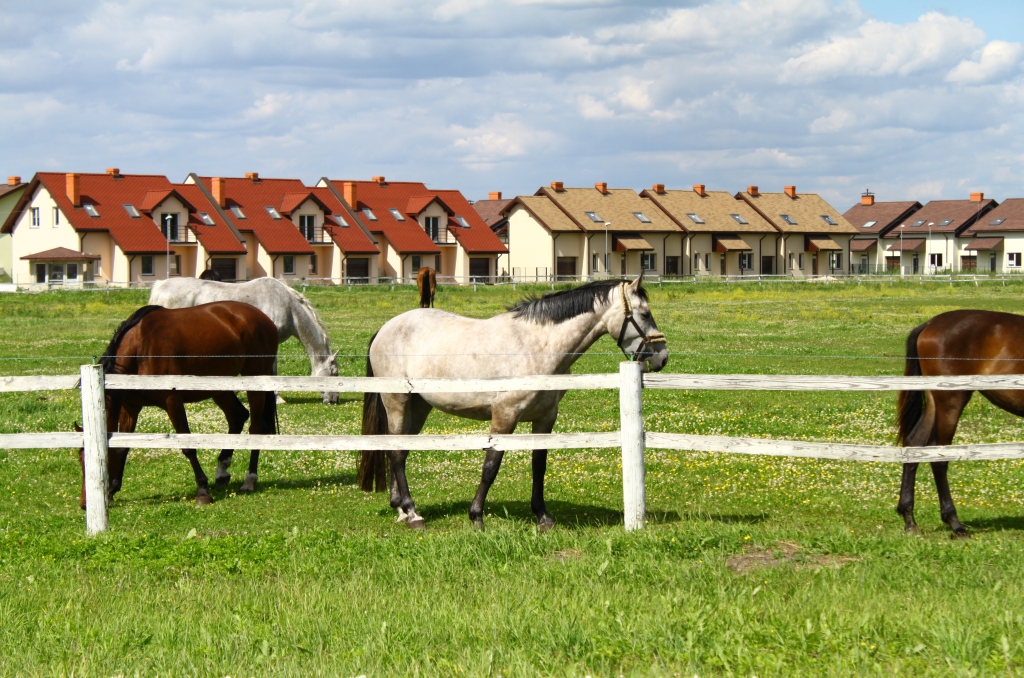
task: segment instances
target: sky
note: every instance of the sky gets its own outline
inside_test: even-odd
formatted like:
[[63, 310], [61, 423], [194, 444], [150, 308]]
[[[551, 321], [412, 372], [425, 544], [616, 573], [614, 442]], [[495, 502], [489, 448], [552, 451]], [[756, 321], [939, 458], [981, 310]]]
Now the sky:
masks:
[[29, 177], [36, 171], [101, 172], [107, 167], [183, 180], [188, 173], [235, 177], [254, 170], [267, 177], [366, 179], [374, 175], [460, 190], [472, 200], [500, 190], [506, 196], [529, 194], [554, 180], [581, 187], [600, 182], [640, 190], [658, 182], [678, 189], [701, 183], [713, 190], [781, 190], [785, 184], [820, 194], [843, 211], [869, 187], [879, 200], [961, 199], [978, 190], [993, 198], [1024, 197], [1024, 3], [1017, 0], [654, 0], [382, 0], [116, 1], [44, 0], [34, 3], [0, 1], [0, 174]]

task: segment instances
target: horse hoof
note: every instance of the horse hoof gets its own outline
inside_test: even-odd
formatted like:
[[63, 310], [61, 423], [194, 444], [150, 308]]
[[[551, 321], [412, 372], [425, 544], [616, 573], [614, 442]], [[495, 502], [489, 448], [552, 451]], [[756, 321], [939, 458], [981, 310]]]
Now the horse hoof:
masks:
[[479, 531], [484, 531], [484, 522], [482, 518], [475, 519], [471, 519], [472, 524], [473, 528]]
[[217, 476], [215, 479], [215, 485], [218, 487], [222, 487], [229, 484], [231, 478], [231, 474], [226, 474], [221, 476]]
[[951, 539], [955, 540], [966, 539], [971, 539], [971, 535], [965, 528], [961, 527], [961, 528], [953, 530], [953, 533], [951, 535]]
[[255, 492], [255, 488], [254, 485], [244, 484], [237, 489], [237, 493], [242, 494], [251, 494]]
[[425, 529], [425, 522], [422, 518], [418, 517], [417, 518], [407, 521], [407, 525], [410, 529], [419, 530]]
[[912, 536], [921, 536], [924, 534], [919, 526], [913, 525], [915, 526], [905, 527], [905, 534]]
[[541, 533], [545, 533], [554, 528], [555, 522], [552, 518], [548, 517], [544, 517], [538, 521], [538, 531]]
[[212, 497], [208, 494], [199, 494], [196, 498], [196, 505], [208, 505], [213, 503]]

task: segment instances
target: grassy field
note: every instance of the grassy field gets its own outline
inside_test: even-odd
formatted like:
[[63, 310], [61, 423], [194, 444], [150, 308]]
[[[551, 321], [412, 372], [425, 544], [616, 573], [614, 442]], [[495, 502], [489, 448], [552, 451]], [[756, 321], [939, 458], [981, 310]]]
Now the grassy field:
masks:
[[[195, 486], [187, 463], [177, 452], [133, 452], [107, 535], [87, 540], [77, 499], [80, 479], [74, 450], [0, 452], [0, 675], [490, 675], [626, 675], [1017, 674], [1024, 669], [1024, 461], [954, 463], [950, 478], [960, 515], [975, 539], [953, 542], [940, 522], [930, 472], [920, 471], [917, 515], [924, 534], [906, 537], [895, 509], [899, 480], [898, 466], [647, 450], [649, 529], [628, 535], [621, 529], [621, 480], [616, 450], [571, 450], [551, 454], [547, 490], [557, 529], [537, 535], [529, 505], [529, 454], [509, 453], [489, 498], [486, 533], [473, 532], [465, 513], [479, 478], [482, 453], [413, 452], [409, 461], [410, 487], [429, 529], [416, 533], [398, 525], [384, 495], [363, 494], [354, 485], [355, 454], [264, 452], [256, 495], [235, 496], [241, 475], [206, 508], [193, 506]], [[900, 374], [906, 332], [933, 314], [959, 307], [1019, 311], [1024, 287], [914, 285], [738, 285], [651, 287], [651, 306], [673, 352], [666, 371], [719, 373]], [[875, 393], [652, 392], [644, 393], [647, 430], [891, 444], [895, 395]], [[146, 300], [145, 292], [11, 294], [0, 297], [0, 374], [68, 374], [103, 350], [115, 326]], [[416, 305], [412, 290], [309, 289], [331, 332], [342, 374], [361, 375], [368, 338], [386, 319]], [[77, 392], [0, 395], [0, 432], [67, 430], [80, 418]], [[361, 400], [348, 396], [337, 406], [322, 405], [314, 394], [287, 394], [279, 416], [283, 433], [357, 433]], [[616, 430], [616, 392], [567, 394], [556, 431]], [[1024, 441], [1024, 423], [976, 397], [965, 413], [957, 442]], [[524, 292], [505, 288], [439, 290], [437, 306], [476, 317], [491, 316]], [[615, 371], [622, 355], [607, 337], [576, 364], [579, 372]], [[189, 409], [193, 431], [226, 431], [220, 410], [199, 404]], [[426, 433], [484, 431], [487, 425], [432, 414]], [[281, 374], [308, 374], [308, 362], [294, 339], [282, 347]], [[144, 413], [139, 431], [171, 431], [163, 412]], [[211, 476], [216, 453], [206, 450], [200, 457]]]

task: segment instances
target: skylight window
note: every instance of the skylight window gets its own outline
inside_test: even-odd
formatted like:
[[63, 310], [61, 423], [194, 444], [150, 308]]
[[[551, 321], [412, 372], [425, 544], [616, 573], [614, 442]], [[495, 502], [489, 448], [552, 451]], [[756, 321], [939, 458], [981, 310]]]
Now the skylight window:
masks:
[[652, 223], [650, 219], [642, 212], [631, 212], [641, 223]]
[[872, 220], [874, 221], [869, 221], [863, 224], [863, 228], [870, 228], [876, 225], [877, 221]]
[[780, 214], [780, 216], [787, 224], [792, 225], [796, 225], [797, 223], [790, 215], [786, 214]]
[[827, 224], [832, 225], [838, 225], [837, 223], [831, 216], [827, 215], [820, 215], [821, 217]]
[[341, 214], [332, 215], [336, 222], [341, 226], [348, 229], [349, 225], [348, 223]]
[[585, 212], [586, 216], [596, 223], [603, 223], [604, 221], [596, 212], [589, 211]]
[[205, 225], [212, 226], [216, 224], [210, 214], [205, 212], [201, 212], [197, 214]]
[[454, 216], [455, 220], [459, 223], [461, 227], [469, 229], [471, 227], [465, 218], [461, 216]]
[[247, 217], [239, 206], [232, 206], [230, 209], [232, 213], [236, 218], [241, 219], [246, 219]]
[[405, 218], [400, 211], [396, 208], [389, 208], [389, 211], [396, 221], [400, 222], [405, 221]]
[[911, 224], [912, 227], [918, 227], [924, 225], [927, 221], [922, 219], [916, 221]]
[[123, 207], [130, 217], [135, 218], [140, 218], [140, 214], [134, 205], [130, 204], [123, 204]]
[[730, 216], [739, 224], [748, 224], [749, 222], [739, 214], [731, 214]]
[[270, 216], [275, 220], [279, 220], [282, 218], [279, 212], [274, 207], [270, 206], [265, 206], [265, 209]]
[[370, 207], [365, 207], [361, 209], [368, 220], [373, 221], [377, 221], [377, 218], [373, 212]]
[[991, 222], [990, 221], [990, 225], [995, 226], [1002, 224], [1005, 220], [1005, 218], [998, 218]]
[[100, 216], [94, 205], [90, 203], [83, 203], [82, 207], [89, 217], [96, 218]]
[[952, 219], [948, 219], [944, 220], [937, 225], [941, 226], [946, 226], [950, 225], [953, 221]]
[[687, 216], [696, 224], [703, 224], [705, 223], [697, 214], [693, 213], [687, 213]]

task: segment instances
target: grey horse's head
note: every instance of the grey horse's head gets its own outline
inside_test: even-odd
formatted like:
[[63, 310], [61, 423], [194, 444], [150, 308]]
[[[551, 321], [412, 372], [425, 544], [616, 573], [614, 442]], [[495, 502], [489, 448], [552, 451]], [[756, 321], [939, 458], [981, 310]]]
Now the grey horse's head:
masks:
[[617, 342], [621, 350], [633, 359], [642, 363], [645, 371], [660, 371], [666, 365], [668, 358], [668, 350], [665, 336], [659, 331], [650, 309], [646, 292], [642, 286], [642, 274], [630, 283], [623, 283], [619, 288], [620, 296], [619, 313], [612, 314], [609, 323], [608, 331]]
[[[336, 358], [339, 352], [333, 352], [326, 362], [325, 367], [325, 373], [318, 376], [324, 376], [337, 377], [339, 373]], [[324, 392], [322, 395], [322, 402], [325, 404], [338, 404], [340, 395], [336, 392]]]

